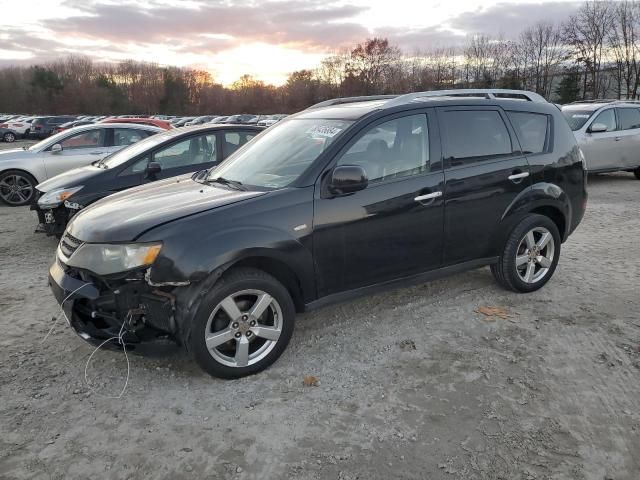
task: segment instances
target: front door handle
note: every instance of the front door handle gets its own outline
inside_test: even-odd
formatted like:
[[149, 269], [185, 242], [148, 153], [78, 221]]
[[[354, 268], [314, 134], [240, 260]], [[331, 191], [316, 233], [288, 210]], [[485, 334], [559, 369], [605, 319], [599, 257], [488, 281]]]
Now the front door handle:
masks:
[[614, 139], [616, 142], [621, 140], [621, 137], [615, 137]]
[[523, 172], [519, 173], [515, 173], [509, 176], [508, 179], [515, 183], [518, 183], [523, 179], [529, 176], [531, 174], [528, 172]]
[[438, 191], [427, 194], [418, 196], [414, 198], [414, 201], [418, 202], [422, 202], [428, 200], [432, 200], [438, 198], [442, 196], [442, 192], [441, 191]]

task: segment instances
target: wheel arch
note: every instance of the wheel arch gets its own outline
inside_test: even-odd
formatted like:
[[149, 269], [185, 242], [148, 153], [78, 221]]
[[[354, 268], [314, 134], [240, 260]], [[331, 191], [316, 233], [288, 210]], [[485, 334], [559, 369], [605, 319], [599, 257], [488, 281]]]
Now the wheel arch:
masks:
[[26, 174], [33, 178], [36, 182], [35, 188], [36, 185], [42, 182], [34, 172], [20, 168], [12, 167], [8, 166], [10, 167], [0, 169], [0, 175], [2, 175], [7, 172], [18, 172], [24, 174]]
[[254, 268], [265, 272], [272, 276], [281, 283], [282, 283], [289, 292], [293, 300], [297, 312], [301, 312], [304, 310], [305, 298], [304, 288], [297, 273], [288, 265], [284, 261], [268, 256], [254, 255], [245, 257], [231, 263], [226, 266], [225, 273], [236, 268]]
[[533, 213], [543, 215], [551, 219], [558, 228], [563, 243], [568, 236], [569, 228], [571, 224], [572, 210], [571, 202], [568, 195], [556, 184], [545, 182], [540, 182], [529, 187], [521, 192], [504, 211], [501, 221], [501, 227], [498, 231], [495, 245], [502, 245], [513, 228], [528, 214]]

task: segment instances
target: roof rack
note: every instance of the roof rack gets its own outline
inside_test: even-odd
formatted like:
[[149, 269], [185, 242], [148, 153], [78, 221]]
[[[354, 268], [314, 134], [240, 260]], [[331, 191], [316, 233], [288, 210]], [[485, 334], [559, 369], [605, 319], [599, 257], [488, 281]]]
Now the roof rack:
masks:
[[596, 99], [592, 100], [580, 100], [572, 102], [568, 105], [577, 104], [592, 104], [621, 103], [626, 103], [639, 104], [640, 100], [634, 100], [628, 99], [630, 100], [620, 99]]
[[370, 96], [365, 96], [345, 97], [332, 99], [317, 103], [307, 108], [306, 110], [335, 105], [350, 103], [355, 103], [368, 101], [383, 100], [387, 100], [392, 99], [397, 97], [399, 95], [374, 95]]
[[524, 90], [498, 89], [454, 89], [452, 90], [440, 90], [420, 92], [416, 92], [398, 96], [385, 104], [387, 108], [426, 98], [443, 97], [479, 97], [489, 99], [507, 99], [522, 100], [541, 103], [548, 103], [543, 97], [536, 93]]

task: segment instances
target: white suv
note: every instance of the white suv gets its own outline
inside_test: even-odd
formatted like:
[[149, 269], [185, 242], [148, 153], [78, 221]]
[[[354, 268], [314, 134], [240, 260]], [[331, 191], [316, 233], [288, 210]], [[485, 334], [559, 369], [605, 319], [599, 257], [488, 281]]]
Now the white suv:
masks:
[[619, 171], [629, 171], [634, 173], [636, 177], [640, 180], [640, 102], [628, 101], [603, 100], [601, 101], [577, 102], [563, 106], [562, 111], [570, 126], [585, 157], [588, 171], [599, 173]]

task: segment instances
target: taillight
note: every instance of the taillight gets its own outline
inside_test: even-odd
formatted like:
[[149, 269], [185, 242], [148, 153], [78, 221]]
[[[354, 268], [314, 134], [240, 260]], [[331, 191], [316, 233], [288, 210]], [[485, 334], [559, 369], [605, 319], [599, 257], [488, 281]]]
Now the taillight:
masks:
[[0, 128], [8, 128], [8, 124], [4, 123], [5, 124], [0, 124]]

